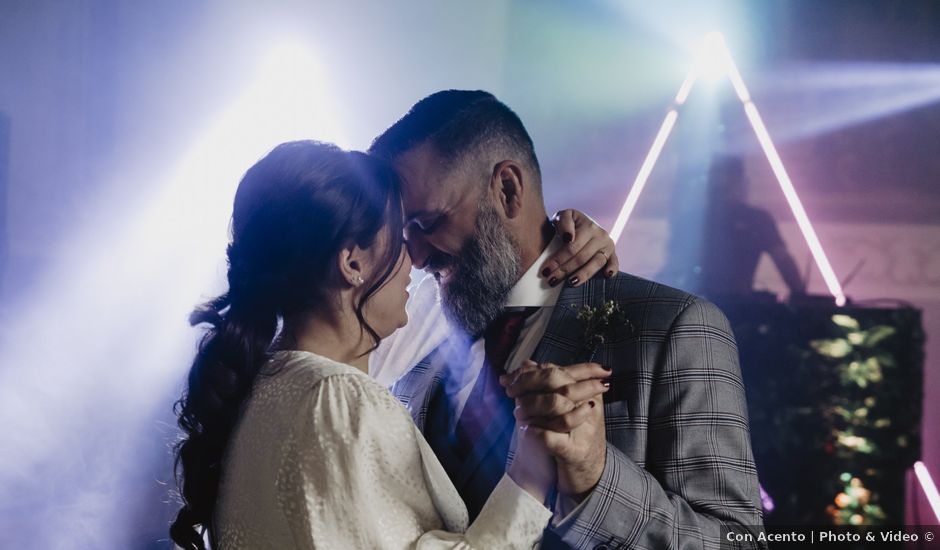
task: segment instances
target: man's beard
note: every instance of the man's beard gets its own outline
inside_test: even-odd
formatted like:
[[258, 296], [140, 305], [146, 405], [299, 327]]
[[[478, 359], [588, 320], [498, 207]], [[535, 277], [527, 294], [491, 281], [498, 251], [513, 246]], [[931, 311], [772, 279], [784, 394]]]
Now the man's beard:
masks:
[[511, 239], [494, 207], [484, 199], [481, 203], [474, 234], [462, 248], [458, 255], [442, 262], [436, 258], [429, 263], [436, 267], [450, 267], [451, 273], [446, 283], [438, 279], [440, 285], [443, 309], [447, 317], [472, 336], [478, 336], [484, 332], [485, 327], [502, 313], [505, 302], [519, 275], [520, 255], [518, 248]]

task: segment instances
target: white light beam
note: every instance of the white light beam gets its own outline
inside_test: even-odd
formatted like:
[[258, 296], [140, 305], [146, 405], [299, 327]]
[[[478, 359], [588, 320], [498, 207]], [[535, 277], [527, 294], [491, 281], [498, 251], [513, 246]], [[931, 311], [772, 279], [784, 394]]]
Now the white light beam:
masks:
[[926, 496], [934, 514], [938, 521], [940, 521], [940, 494], [925, 464], [921, 460], [914, 463], [914, 470], [920, 484]]
[[675, 124], [678, 115], [677, 110], [673, 109], [668, 112], [649, 152], [644, 161], [611, 232], [611, 236], [615, 243], [619, 240], [625, 225], [634, 208], [652, 170], [671, 131]]
[[806, 242], [828, 288], [838, 306], [843, 306], [847, 301], [838, 278], [835, 274], [808, 216], [807, 215], [783, 163], [755, 106], [723, 39], [720, 42], [726, 58], [727, 74], [744, 106], [745, 113], [754, 130], [760, 144], [775, 175]]
[[789, 176], [751, 97], [747, 88], [720, 32], [712, 32], [705, 36], [704, 53], [696, 63], [696, 68], [686, 76], [676, 96], [674, 108], [669, 111], [639, 172], [611, 231], [612, 240], [618, 241], [668, 137], [676, 122], [678, 115], [677, 108], [685, 103], [700, 73], [705, 74], [718, 68], [729, 78], [735, 91], [743, 105], [745, 113], [754, 131], [823, 278], [837, 305], [842, 307], [847, 301], [841, 286]]

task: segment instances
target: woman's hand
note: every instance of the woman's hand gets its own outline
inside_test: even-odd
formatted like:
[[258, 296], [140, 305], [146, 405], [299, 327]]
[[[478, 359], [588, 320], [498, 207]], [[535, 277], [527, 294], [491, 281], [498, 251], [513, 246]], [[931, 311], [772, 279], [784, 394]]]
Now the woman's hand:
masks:
[[516, 422], [516, 448], [514, 458], [506, 472], [518, 486], [529, 493], [544, 504], [547, 500], [557, 482], [557, 466], [555, 461], [549, 454], [544, 444], [544, 430], [518, 422]]
[[616, 254], [615, 244], [606, 231], [585, 214], [577, 210], [567, 209], [555, 214], [552, 219], [557, 233], [566, 244], [552, 255], [541, 267], [540, 272], [549, 282], [552, 287], [564, 281], [573, 286], [579, 286], [601, 270], [608, 279], [619, 271], [619, 261]]

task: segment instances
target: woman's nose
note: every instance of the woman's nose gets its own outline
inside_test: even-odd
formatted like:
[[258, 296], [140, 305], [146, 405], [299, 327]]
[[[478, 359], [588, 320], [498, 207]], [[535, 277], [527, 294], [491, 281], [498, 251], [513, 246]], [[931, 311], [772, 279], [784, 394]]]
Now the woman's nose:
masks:
[[406, 243], [409, 256], [413, 265], [419, 269], [423, 269], [426, 264], [429, 251], [428, 245], [420, 231], [413, 231], [406, 227], [405, 232]]

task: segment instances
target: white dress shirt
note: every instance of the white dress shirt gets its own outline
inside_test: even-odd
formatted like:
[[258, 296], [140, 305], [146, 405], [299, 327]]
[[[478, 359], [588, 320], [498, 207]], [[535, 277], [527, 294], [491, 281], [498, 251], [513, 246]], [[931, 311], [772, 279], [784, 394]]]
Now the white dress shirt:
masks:
[[[390, 385], [398, 378], [444, 341], [449, 329], [447, 320], [442, 310], [438, 284], [432, 275], [427, 275], [418, 283], [406, 305], [409, 320], [407, 325], [383, 340], [370, 357], [369, 364], [370, 374], [384, 385]], [[520, 367], [525, 359], [531, 357], [544, 334], [554, 307], [562, 290], [562, 286], [550, 287], [548, 282], [539, 272], [543, 263], [563, 245], [560, 239], [556, 236], [510, 291], [505, 308], [537, 307], [542, 308], [528, 317], [517, 341], [506, 360], [506, 371], [511, 373]], [[484, 361], [484, 341], [482, 337], [471, 345], [469, 366], [463, 373], [457, 398], [455, 418], [458, 418], [482, 369]]]
[[[382, 341], [369, 360], [370, 374], [384, 385], [389, 386], [444, 341], [450, 327], [442, 309], [438, 282], [429, 274], [417, 284], [406, 305], [409, 320], [406, 325]], [[554, 308], [563, 289], [562, 284], [552, 288], [540, 273], [541, 265], [564, 244], [557, 235], [538, 258], [514, 285], [506, 302], [506, 308], [537, 307], [541, 309], [527, 318], [517, 341], [506, 360], [506, 371], [510, 373], [521, 367], [522, 363], [533, 355], [546, 330]], [[455, 423], [460, 416], [484, 364], [484, 341], [482, 337], [471, 345], [469, 367], [464, 371], [457, 396]], [[553, 520], [554, 525], [568, 521], [579, 507], [577, 503], [563, 497], [558, 499]], [[515, 448], [515, 436], [510, 447]]]

